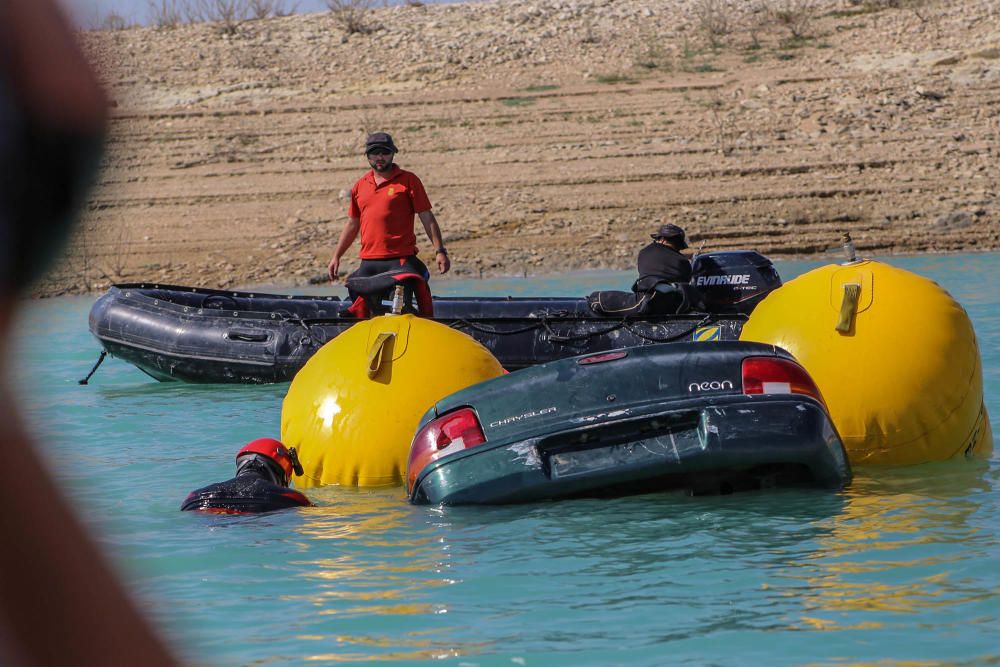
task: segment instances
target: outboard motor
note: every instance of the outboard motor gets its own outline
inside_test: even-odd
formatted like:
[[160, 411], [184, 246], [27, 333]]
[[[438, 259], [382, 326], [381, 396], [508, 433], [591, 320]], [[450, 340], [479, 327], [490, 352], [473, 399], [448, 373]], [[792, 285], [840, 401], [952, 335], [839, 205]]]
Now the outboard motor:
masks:
[[692, 283], [701, 293], [705, 309], [710, 313], [729, 314], [736, 313], [749, 314], [768, 293], [781, 286], [782, 282], [770, 259], [757, 252], [740, 250], [712, 252], [696, 255], [692, 261]]

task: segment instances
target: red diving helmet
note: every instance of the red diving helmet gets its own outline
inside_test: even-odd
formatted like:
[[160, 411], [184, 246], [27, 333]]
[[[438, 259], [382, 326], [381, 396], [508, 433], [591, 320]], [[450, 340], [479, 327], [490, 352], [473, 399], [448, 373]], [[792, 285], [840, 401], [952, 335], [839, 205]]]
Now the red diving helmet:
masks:
[[284, 484], [288, 486], [293, 473], [300, 476], [304, 473], [297, 456], [295, 448], [287, 448], [278, 440], [271, 438], [258, 438], [245, 445], [236, 455], [237, 463], [242, 456], [250, 454], [258, 454], [268, 458], [277, 464], [284, 473]]

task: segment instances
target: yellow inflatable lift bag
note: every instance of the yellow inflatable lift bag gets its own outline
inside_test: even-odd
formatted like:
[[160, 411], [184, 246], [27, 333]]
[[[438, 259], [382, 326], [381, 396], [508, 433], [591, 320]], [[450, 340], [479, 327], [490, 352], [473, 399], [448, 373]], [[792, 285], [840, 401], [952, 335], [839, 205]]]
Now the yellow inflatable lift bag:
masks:
[[471, 337], [437, 322], [409, 315], [388, 315], [360, 322], [322, 347], [295, 376], [283, 401], [280, 434], [283, 444], [296, 447], [305, 474], [295, 479], [296, 486], [304, 488], [333, 484], [364, 487], [394, 485], [402, 483], [410, 444], [421, 416], [439, 399], [473, 384], [501, 375], [504, 371], [493, 355]]
[[964, 309], [946, 291], [929, 279], [876, 261], [864, 260], [818, 268], [790, 281], [767, 296], [752, 313], [739, 339], [768, 343], [787, 349], [810, 373], [820, 389], [852, 464], [913, 464], [961, 457], [987, 457], [993, 450], [992, 432], [984, 403], [981, 359], [973, 327]]

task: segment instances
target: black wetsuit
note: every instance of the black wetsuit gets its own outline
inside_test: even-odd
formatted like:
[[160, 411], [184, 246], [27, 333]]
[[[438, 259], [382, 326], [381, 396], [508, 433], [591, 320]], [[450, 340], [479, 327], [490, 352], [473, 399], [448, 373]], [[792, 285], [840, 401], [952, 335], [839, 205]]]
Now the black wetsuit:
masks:
[[238, 464], [236, 478], [204, 487], [190, 493], [181, 506], [182, 511], [195, 510], [228, 514], [244, 514], [259, 513], [301, 506], [310, 506], [311, 503], [305, 495], [279, 483], [283, 475], [278, 470], [276, 465], [265, 457], [257, 455], [242, 457]]
[[426, 265], [415, 255], [405, 257], [381, 259], [362, 259], [358, 268], [347, 277], [368, 277], [403, 268], [411, 271], [422, 276], [425, 280], [429, 280], [430, 274]]
[[[351, 288], [351, 278], [365, 278], [401, 270], [418, 275], [423, 279], [424, 287], [422, 288], [426, 293], [426, 299], [421, 299], [422, 295], [418, 295], [418, 302], [425, 300], [424, 310], [429, 310], [430, 294], [426, 288], [426, 284], [430, 277], [430, 273], [426, 265], [415, 255], [405, 257], [381, 259], [362, 259], [359, 268], [346, 277], [349, 299], [356, 304], [350, 310], [355, 316], [366, 317], [372, 314], [382, 314], [388, 310], [381, 305], [379, 297], [375, 297], [372, 302], [363, 305], [359, 300], [366, 299], [365, 295], [360, 294]], [[412, 305], [414, 294], [414, 288], [407, 285], [405, 300], [409, 307], [403, 312], [413, 312]], [[391, 299], [391, 291], [385, 296]]]
[[645, 247], [639, 252], [637, 264], [639, 277], [633, 289], [637, 292], [644, 292], [654, 288], [656, 284], [664, 282], [677, 283], [690, 283], [692, 272], [690, 261], [682, 254], [672, 247], [654, 241]]

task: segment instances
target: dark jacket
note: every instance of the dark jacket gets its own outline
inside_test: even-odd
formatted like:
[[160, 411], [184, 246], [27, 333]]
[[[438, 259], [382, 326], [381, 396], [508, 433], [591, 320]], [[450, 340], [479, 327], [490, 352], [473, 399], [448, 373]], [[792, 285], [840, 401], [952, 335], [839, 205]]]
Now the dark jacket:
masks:
[[645, 247], [639, 252], [637, 264], [639, 277], [633, 289], [640, 292], [652, 289], [657, 283], [666, 282], [686, 283], [690, 282], [692, 270], [689, 260], [682, 254], [670, 246], [658, 243], [654, 241]]

